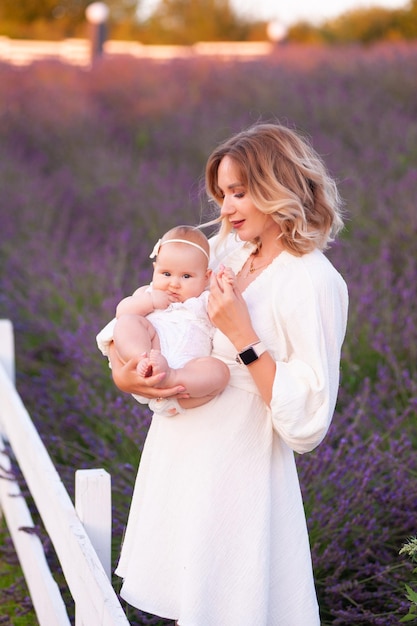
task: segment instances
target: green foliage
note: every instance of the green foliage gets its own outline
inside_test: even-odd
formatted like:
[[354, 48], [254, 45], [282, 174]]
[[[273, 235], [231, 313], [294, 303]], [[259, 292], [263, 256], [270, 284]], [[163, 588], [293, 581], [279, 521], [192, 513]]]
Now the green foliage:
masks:
[[0, 602], [1, 612], [0, 623], [9, 626], [32, 626], [34, 622], [34, 617], [30, 600], [28, 597], [28, 592], [21, 568], [16, 557], [12, 558], [14, 550], [12, 546], [4, 518], [0, 517], [0, 545], [3, 555], [7, 554], [7, 559], [4, 558], [0, 559]]
[[55, 13], [57, 8], [57, 2], [54, 0], [20, 0], [17, 2], [14, 0], [2, 0], [0, 7], [0, 15], [2, 19], [21, 22], [32, 22], [38, 19], [53, 19]]
[[243, 40], [247, 39], [249, 28], [249, 24], [236, 15], [229, 0], [186, 0], [162, 0], [149, 20], [146, 27], [153, 38], [160, 43], [165, 43], [187, 45], [193, 44], [197, 41], [210, 41]]
[[326, 23], [322, 30], [324, 36], [327, 40], [339, 43], [350, 43], [358, 41], [362, 43], [367, 44], [383, 40], [395, 40], [402, 39], [403, 35], [396, 18], [397, 12], [379, 7], [372, 7], [350, 11], [333, 20]]
[[[58, 39], [64, 37], [87, 36], [85, 10], [92, 0], [18, 0], [1, 0], [0, 7], [0, 34], [12, 37], [40, 39]], [[110, 12], [110, 25], [117, 25], [123, 23], [135, 24], [138, 5], [139, 0], [105, 0]]]
[[[267, 23], [245, 17], [228, 0], [159, 0], [151, 16], [142, 21], [138, 13], [142, 0], [106, 0], [110, 12], [108, 33], [111, 39], [138, 40], [146, 44], [191, 45], [200, 41], [244, 41], [267, 40]], [[293, 43], [314, 44], [328, 44], [357, 42], [368, 44], [378, 41], [410, 40], [417, 38], [417, 4], [414, 0], [400, 9], [391, 10], [377, 6], [355, 9], [342, 14], [334, 19], [315, 25], [307, 21], [302, 21], [291, 26], [286, 40]], [[0, 34], [11, 37], [39, 39], [57, 39], [65, 37], [88, 37], [85, 10], [90, 0], [2, 0], [0, 4]]]
[[[407, 584], [405, 584], [405, 588], [406, 592], [405, 596], [410, 603], [409, 612], [399, 622], [406, 622], [417, 621], [417, 591]], [[408, 556], [412, 563], [417, 563], [417, 536], [409, 539], [407, 543], [403, 545], [399, 553]], [[417, 574], [417, 568], [414, 568], [413, 574]], [[417, 581], [413, 581], [414, 585]]]

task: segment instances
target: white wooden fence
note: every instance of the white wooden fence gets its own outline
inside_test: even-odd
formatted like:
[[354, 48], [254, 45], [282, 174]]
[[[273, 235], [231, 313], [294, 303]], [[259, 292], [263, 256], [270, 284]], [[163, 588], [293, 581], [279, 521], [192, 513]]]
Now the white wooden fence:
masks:
[[53, 545], [75, 605], [75, 626], [128, 626], [129, 622], [110, 583], [111, 519], [110, 475], [102, 469], [76, 471], [76, 501], [74, 506], [28, 413], [14, 385], [14, 343], [12, 323], [8, 320], [0, 320], [0, 515], [4, 515], [10, 533], [26, 580], [38, 621], [41, 626], [70, 626], [71, 622], [58, 586], [48, 565], [41, 540], [36, 533], [31, 515], [12, 469], [14, 463], [18, 463], [46, 531]]
[[[214, 57], [224, 59], [246, 60], [252, 58], [256, 58], [270, 54], [274, 49], [274, 45], [269, 41], [251, 42], [200, 42], [190, 46], [170, 45], [144, 45], [139, 42], [109, 40], [104, 43], [104, 55], [109, 56], [126, 55], [138, 58], [147, 58], [159, 61], [165, 61], [175, 58]], [[11, 39], [0, 35], [0, 60], [17, 66], [23, 66], [44, 59], [55, 59], [69, 64], [81, 66], [89, 66], [91, 62], [90, 42], [86, 39], [67, 39], [59, 41], [38, 41]]]

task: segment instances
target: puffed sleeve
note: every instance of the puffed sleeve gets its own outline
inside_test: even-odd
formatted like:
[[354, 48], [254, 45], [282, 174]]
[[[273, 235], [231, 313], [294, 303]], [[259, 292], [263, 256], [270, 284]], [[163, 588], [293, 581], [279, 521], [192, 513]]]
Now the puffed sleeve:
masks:
[[[109, 356], [109, 349], [113, 339], [114, 330], [116, 322], [116, 318], [114, 318], [97, 334], [96, 338], [97, 346], [104, 356]], [[152, 290], [152, 283], [146, 287], [146, 292], [150, 293]]]
[[116, 323], [116, 318], [114, 318], [97, 334], [96, 339], [98, 347], [104, 356], [109, 356], [109, 347], [113, 340], [114, 327]]
[[348, 300], [346, 283], [329, 262], [311, 270], [302, 263], [299, 271], [289, 277], [286, 288], [275, 291], [274, 314], [280, 338], [280, 352], [277, 356], [276, 370], [270, 407], [273, 426], [278, 435], [296, 452], [304, 453], [312, 450], [321, 442], [328, 431], [335, 407], [338, 391], [341, 347], [345, 336]]

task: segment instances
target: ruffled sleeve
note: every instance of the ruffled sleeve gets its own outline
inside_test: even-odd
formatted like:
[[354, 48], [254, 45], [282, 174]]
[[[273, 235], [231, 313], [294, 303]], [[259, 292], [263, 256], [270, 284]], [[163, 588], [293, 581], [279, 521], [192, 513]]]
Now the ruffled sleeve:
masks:
[[348, 299], [345, 281], [324, 257], [325, 263], [320, 263], [315, 267], [302, 262], [296, 263], [296, 272], [293, 267], [287, 281], [280, 281], [281, 288], [276, 290], [274, 296], [274, 313], [280, 339], [280, 354], [277, 353], [276, 372], [270, 409], [274, 429], [290, 448], [299, 453], [311, 451], [321, 442], [328, 430], [336, 404], [339, 382], [340, 354], [346, 328]]
[[113, 340], [114, 327], [116, 323], [116, 318], [114, 318], [100, 331], [96, 337], [97, 344], [99, 349], [104, 356], [109, 356], [109, 348]]

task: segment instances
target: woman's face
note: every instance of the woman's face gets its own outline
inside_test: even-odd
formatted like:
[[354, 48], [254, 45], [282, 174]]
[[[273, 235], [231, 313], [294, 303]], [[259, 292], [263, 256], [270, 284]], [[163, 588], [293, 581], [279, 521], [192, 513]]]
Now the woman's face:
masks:
[[226, 155], [221, 161], [218, 168], [217, 179], [217, 183], [222, 195], [223, 199], [221, 206], [221, 218], [228, 220], [233, 230], [238, 233], [239, 238], [243, 241], [251, 241], [258, 237], [262, 241], [266, 236], [275, 238], [280, 232], [279, 227], [270, 215], [266, 215], [258, 209], [256, 207], [248, 193], [247, 189], [242, 183], [239, 169], [234, 161]]

